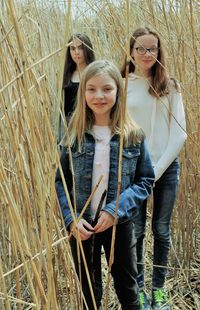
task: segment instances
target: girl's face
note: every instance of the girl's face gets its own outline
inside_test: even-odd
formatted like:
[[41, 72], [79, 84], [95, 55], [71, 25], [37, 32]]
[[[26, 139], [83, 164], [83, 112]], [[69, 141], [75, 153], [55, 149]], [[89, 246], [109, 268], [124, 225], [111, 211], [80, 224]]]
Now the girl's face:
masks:
[[91, 110], [93, 111], [95, 118], [95, 124], [98, 125], [102, 126], [106, 126], [110, 124], [110, 114], [113, 106], [115, 105], [117, 93], [117, 86], [115, 81], [107, 74], [98, 74], [89, 79], [86, 83], [85, 97], [86, 103]]
[[72, 59], [76, 64], [77, 66], [81, 68], [81, 67], [85, 67], [86, 65], [85, 57], [84, 53], [83, 44], [79, 39], [74, 39], [70, 45], [70, 52]]
[[134, 58], [136, 66], [137, 67], [141, 70], [144, 75], [144, 76], [149, 77], [147, 76], [151, 75], [151, 70], [155, 63], [156, 63], [158, 55], [158, 40], [154, 35], [150, 34], [146, 34], [137, 38], [132, 50], [131, 55]]

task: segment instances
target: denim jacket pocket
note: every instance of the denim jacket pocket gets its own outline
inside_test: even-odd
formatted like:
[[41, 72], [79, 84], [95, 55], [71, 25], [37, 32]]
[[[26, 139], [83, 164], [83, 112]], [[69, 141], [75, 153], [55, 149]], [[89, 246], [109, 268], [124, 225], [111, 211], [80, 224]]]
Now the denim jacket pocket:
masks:
[[79, 152], [75, 151], [77, 152], [72, 152], [72, 154], [73, 166], [75, 175], [81, 174], [79, 173], [82, 172], [85, 170], [85, 152]]
[[138, 158], [140, 155], [140, 149], [138, 148], [134, 148], [130, 149], [125, 149], [123, 150], [122, 159], [122, 173], [121, 188], [121, 192], [123, 192], [126, 188], [132, 184], [134, 179], [137, 162]]
[[124, 149], [122, 155], [122, 173], [125, 175], [129, 175], [135, 172], [137, 161], [137, 160], [140, 155], [140, 149], [138, 148], [135, 148], [131, 149]]

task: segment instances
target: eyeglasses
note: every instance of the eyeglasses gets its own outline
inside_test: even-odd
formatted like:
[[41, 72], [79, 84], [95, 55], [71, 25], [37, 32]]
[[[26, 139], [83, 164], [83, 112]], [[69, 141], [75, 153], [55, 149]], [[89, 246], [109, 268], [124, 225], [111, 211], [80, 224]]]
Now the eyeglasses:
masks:
[[159, 49], [159, 48], [156, 47], [152, 48], [145, 48], [141, 46], [140, 47], [136, 47], [135, 50], [136, 50], [138, 54], [143, 55], [144, 55], [148, 52], [147, 51], [151, 53], [152, 54], [157, 54]]

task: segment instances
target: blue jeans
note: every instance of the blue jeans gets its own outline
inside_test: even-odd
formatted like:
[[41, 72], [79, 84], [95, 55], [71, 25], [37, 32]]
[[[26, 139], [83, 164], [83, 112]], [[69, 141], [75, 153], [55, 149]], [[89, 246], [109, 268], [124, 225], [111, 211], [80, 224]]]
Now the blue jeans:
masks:
[[[117, 225], [116, 230], [114, 260], [111, 271], [114, 281], [114, 286], [122, 308], [122, 310], [140, 310], [140, 306], [138, 296], [138, 287], [136, 277], [137, 277], [136, 244], [134, 225], [132, 221], [128, 221]], [[96, 234], [94, 242], [92, 247], [92, 238], [82, 242], [83, 247], [92, 284], [96, 301], [97, 307], [100, 307], [103, 292], [102, 287], [101, 246], [104, 247], [107, 263], [109, 262], [112, 234], [112, 227], [103, 232]], [[85, 270], [82, 259], [81, 260], [81, 270], [82, 290], [86, 299], [89, 310], [93, 310], [94, 308], [89, 287]], [[75, 238], [73, 236], [70, 241], [71, 248], [77, 274], [80, 278], [79, 271], [79, 267], [77, 253], [77, 247]]]
[[[152, 288], [160, 288], [164, 286], [165, 279], [167, 271], [168, 256], [170, 247], [171, 240], [170, 235], [170, 221], [172, 216], [172, 212], [174, 207], [177, 194], [178, 183], [180, 170], [180, 168], [178, 157], [166, 170], [159, 180], [155, 184], [153, 191], [153, 208], [152, 227], [154, 240], [153, 257], [153, 266]], [[140, 208], [138, 214], [134, 217], [135, 225], [135, 229], [137, 241], [137, 246], [136, 244], [137, 251], [138, 273], [137, 281], [140, 289], [143, 289], [144, 285], [144, 241], [146, 225], [146, 216], [147, 200], [145, 200], [143, 204]], [[160, 267], [156, 267], [156, 265], [163, 266], [164, 268]]]

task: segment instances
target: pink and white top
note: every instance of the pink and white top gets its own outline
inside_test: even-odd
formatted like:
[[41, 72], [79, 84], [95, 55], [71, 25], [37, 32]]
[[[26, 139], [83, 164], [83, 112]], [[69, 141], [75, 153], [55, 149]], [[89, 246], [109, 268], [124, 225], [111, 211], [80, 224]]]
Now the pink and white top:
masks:
[[[110, 147], [111, 131], [109, 127], [107, 126], [100, 126], [94, 125], [93, 128], [92, 132], [96, 142], [95, 146], [95, 150], [93, 166], [92, 185], [92, 190], [93, 190], [97, 183], [101, 175], [103, 175], [103, 178], [99, 185], [99, 186], [93, 196], [91, 203], [91, 210], [93, 214], [94, 215], [95, 215], [99, 202], [103, 193], [106, 188], [107, 191], [108, 187], [109, 174], [110, 160]], [[106, 200], [106, 198], [103, 203], [102, 208], [105, 206]]]

